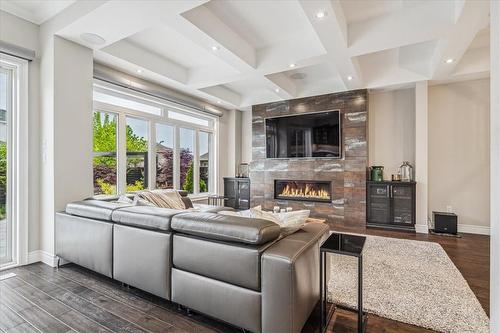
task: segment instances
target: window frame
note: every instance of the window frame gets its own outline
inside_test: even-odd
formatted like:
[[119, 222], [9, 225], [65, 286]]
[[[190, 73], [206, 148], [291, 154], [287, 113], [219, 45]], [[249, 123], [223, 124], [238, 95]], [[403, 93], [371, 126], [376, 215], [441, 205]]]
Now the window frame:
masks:
[[[103, 110], [105, 109], [97, 109], [94, 107], [92, 111], [92, 115], [93, 117], [95, 112], [106, 113], [114, 116], [117, 122], [116, 127], [116, 140], [115, 144], [116, 164], [116, 193], [111, 195], [119, 195], [120, 191], [120, 171], [121, 167], [119, 158], [118, 158], [120, 146], [120, 134], [119, 130], [120, 122], [120, 115], [118, 112]], [[92, 154], [93, 160], [96, 156], [96, 152], [93, 149], [93, 144], [92, 147]], [[108, 196], [105, 194], [94, 194], [95, 197], [101, 197]], [[94, 179], [94, 173], [92, 177]], [[92, 137], [93, 139], [93, 132]]]
[[[162, 115], [160, 116], [98, 101], [93, 101], [93, 112], [105, 112], [117, 115], [117, 195], [126, 195], [126, 118], [131, 117], [147, 121], [148, 125], [148, 182], [145, 187], [150, 190], [156, 188], [156, 124], [172, 126], [174, 130], [174, 142], [173, 167], [174, 173], [173, 177], [174, 189], [181, 190], [180, 177], [179, 149], [180, 141], [180, 127], [195, 131], [194, 146], [194, 168], [193, 177], [194, 182], [193, 193], [188, 195], [193, 198], [202, 198], [218, 192], [216, 179], [218, 175], [218, 157], [216, 148], [218, 140], [218, 117], [202, 114], [198, 111], [155, 98], [151, 98], [151, 102], [162, 106]], [[213, 136], [209, 148], [213, 156], [210, 161], [209, 178], [209, 192], [199, 193], [199, 158], [198, 154], [199, 136], [199, 131], [209, 133]], [[124, 98], [131, 96], [135, 101], [146, 98], [141, 94], [133, 92], [121, 93], [122, 88], [116, 87], [109, 89], [108, 85], [103, 86], [99, 83], [94, 83], [94, 88], [103, 94], [108, 90], [114, 95]], [[211, 126], [206, 126], [169, 118], [168, 110], [208, 120]], [[95, 195], [101, 197], [104, 195]]]
[[7, 218], [10, 220], [12, 232], [10, 236], [12, 241], [11, 262], [0, 265], [0, 271], [28, 263], [28, 218], [29, 210], [28, 164], [29, 159], [28, 150], [28, 134], [29, 130], [28, 115], [28, 105], [29, 101], [28, 88], [28, 61], [2, 53], [0, 53], [0, 63], [3, 68], [11, 71], [11, 91], [9, 91], [12, 112], [8, 113], [6, 118], [8, 142], [7, 155]]

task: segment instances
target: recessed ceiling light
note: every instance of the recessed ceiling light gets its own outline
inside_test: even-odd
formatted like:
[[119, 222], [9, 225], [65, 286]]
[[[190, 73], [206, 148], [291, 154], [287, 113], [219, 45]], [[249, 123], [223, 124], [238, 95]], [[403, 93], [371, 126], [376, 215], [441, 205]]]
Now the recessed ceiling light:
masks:
[[448, 64], [450, 64], [454, 62], [456, 60], [452, 58], [447, 58], [445, 62]]
[[278, 93], [280, 92], [280, 89], [279, 88], [275, 88], [275, 92]]
[[327, 13], [324, 11], [320, 11], [315, 14], [315, 15], [317, 19], [322, 19], [326, 17]]
[[222, 103], [221, 100], [217, 100], [217, 103], [220, 104]]
[[215, 45], [211, 47], [212, 51], [216, 51], [220, 49], [220, 47], [216, 45]]
[[98, 35], [93, 33], [84, 33], [80, 35], [80, 37], [82, 40], [91, 44], [97, 45], [101, 45], [105, 43], [105, 39]]
[[352, 76], [347, 76], [347, 80], [351, 81], [353, 78]]
[[289, 67], [292, 68], [296, 67], [296, 64], [295, 63], [291, 63], [290, 62]]
[[143, 70], [141, 69], [137, 69], [137, 73], [139, 73], [139, 74], [143, 72]]

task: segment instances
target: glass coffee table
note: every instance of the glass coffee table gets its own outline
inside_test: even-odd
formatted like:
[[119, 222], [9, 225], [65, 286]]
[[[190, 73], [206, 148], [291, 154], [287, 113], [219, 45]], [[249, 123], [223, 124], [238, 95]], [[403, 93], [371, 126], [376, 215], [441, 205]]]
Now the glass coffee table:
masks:
[[367, 317], [363, 310], [362, 277], [363, 270], [362, 265], [362, 255], [366, 237], [340, 233], [332, 233], [324, 243], [320, 246], [320, 306], [321, 318], [320, 331], [324, 332], [327, 328], [333, 314], [338, 306], [331, 306], [327, 312], [327, 289], [328, 287], [326, 279], [327, 274], [326, 255], [329, 253], [358, 257], [358, 288], [357, 331], [359, 333], [364, 332], [366, 325]]

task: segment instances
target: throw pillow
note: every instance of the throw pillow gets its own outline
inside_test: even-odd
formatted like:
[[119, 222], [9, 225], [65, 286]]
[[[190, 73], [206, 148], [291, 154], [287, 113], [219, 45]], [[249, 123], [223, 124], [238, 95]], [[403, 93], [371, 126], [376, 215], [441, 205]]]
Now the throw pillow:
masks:
[[291, 234], [299, 230], [305, 225], [306, 221], [310, 214], [310, 210], [303, 210], [279, 213], [270, 212], [261, 210], [261, 206], [257, 206], [248, 210], [240, 211], [239, 212], [225, 211], [219, 212], [219, 214], [226, 215], [240, 216], [242, 217], [263, 219], [271, 221], [279, 225], [281, 229], [281, 236], [283, 237]]
[[135, 195], [133, 200], [132, 205], [137, 206], [150, 206], [157, 207], [154, 204], [142, 198], [137, 195]]
[[179, 210], [183, 210], [186, 208], [183, 202], [181, 197], [177, 191], [173, 190], [155, 190], [151, 191], [145, 190], [137, 193], [136, 197], [144, 200], [158, 207], [165, 208], [175, 209]]
[[130, 198], [126, 195], [122, 195], [118, 198], [117, 202], [119, 203], [132, 204], [134, 200]]

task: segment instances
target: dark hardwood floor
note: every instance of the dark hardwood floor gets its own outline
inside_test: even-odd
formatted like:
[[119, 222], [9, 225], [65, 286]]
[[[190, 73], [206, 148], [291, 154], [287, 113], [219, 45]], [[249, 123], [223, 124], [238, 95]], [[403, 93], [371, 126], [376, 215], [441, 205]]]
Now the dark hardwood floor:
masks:
[[[0, 281], [0, 332], [7, 332], [160, 332], [241, 332], [241, 330], [197, 313], [189, 313], [166, 301], [132, 288], [124, 288], [117, 282], [72, 264], [64, 266], [57, 270], [43, 264], [39, 263], [8, 270], [18, 276]], [[465, 235], [461, 238], [406, 233], [371, 229], [351, 228], [336, 224], [333, 230], [362, 233], [390, 237], [432, 241], [440, 243], [468, 282], [485, 310], [489, 313], [489, 236]], [[366, 332], [431, 332], [428, 330], [375, 316], [370, 314]], [[355, 315], [340, 309], [330, 323], [329, 332], [354, 332], [356, 328]], [[318, 332], [317, 323], [318, 312], [315, 311], [303, 329], [304, 333]]]

